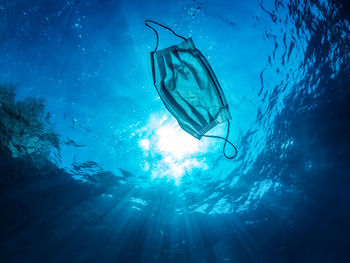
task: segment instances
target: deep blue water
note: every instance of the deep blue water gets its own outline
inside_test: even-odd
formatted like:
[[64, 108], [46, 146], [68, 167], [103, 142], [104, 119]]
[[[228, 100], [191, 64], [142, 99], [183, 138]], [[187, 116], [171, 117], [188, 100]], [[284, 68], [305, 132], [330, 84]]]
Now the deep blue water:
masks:
[[[349, 4], [345, 1], [213, 1], [209, 0], [155, 1], [92, 0], [88, 1], [0, 0], [0, 262], [349, 262], [350, 258], [350, 43]], [[238, 158], [228, 161], [222, 154], [222, 141], [204, 138], [199, 141], [182, 131], [163, 105], [153, 85], [150, 60], [150, 53], [155, 47], [155, 34], [142, 23], [148, 18], [164, 23], [183, 36], [190, 37], [210, 62], [226, 96], [232, 116], [230, 139], [238, 147]], [[169, 31], [159, 29], [160, 49], [180, 42]], [[225, 125], [218, 125], [209, 134], [225, 135]]]

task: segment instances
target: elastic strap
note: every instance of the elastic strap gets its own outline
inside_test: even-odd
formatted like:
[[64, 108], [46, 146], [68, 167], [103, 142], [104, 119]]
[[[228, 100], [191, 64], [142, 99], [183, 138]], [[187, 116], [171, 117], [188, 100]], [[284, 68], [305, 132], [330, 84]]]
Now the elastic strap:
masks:
[[186, 41], [187, 39], [184, 37], [179, 35], [174, 31], [170, 28], [155, 21], [151, 20], [145, 20], [144, 22], [146, 26], [150, 28], [155, 32], [156, 36], [156, 41], [157, 39], [156, 46], [153, 52], [156, 52], [157, 48], [158, 48], [159, 38], [157, 30], [153, 27], [148, 24], [149, 23], [153, 23], [158, 25], [170, 31], [176, 36], [180, 38], [181, 38]]
[[[226, 138], [220, 137], [222, 136], [208, 135], [201, 135], [204, 137], [215, 138], [219, 139], [223, 139], [225, 142], [223, 148], [223, 152], [224, 156], [228, 159], [233, 159], [237, 156], [238, 152], [236, 147], [228, 140], [228, 137], [230, 129], [230, 123], [228, 120], [228, 126], [227, 131]], [[225, 149], [226, 147], [227, 142], [228, 143], [234, 148], [235, 152], [236, 153], [232, 156], [230, 156], [226, 155]]]

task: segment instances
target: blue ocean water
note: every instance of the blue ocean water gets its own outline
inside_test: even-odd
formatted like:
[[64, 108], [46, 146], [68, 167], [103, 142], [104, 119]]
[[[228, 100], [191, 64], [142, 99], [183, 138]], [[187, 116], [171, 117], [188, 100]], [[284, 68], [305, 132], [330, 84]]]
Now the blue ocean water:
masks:
[[[0, 241], [0, 262], [348, 262], [350, 258], [350, 72], [349, 53], [350, 41], [349, 6], [347, 2], [319, 0], [267, 1], [224, 1], [201, 0], [159, 1], [89, 0], [85, 1], [19, 0], [1, 0], [0, 5]], [[150, 56], [156, 42], [154, 32], [144, 25], [144, 19], [152, 19], [167, 25], [183, 36], [190, 37], [211, 64], [226, 96], [232, 117], [230, 139], [238, 147], [238, 158], [228, 161], [222, 154], [223, 142], [208, 138], [196, 139], [183, 131], [162, 103], [153, 85]], [[159, 28], [160, 49], [180, 43], [170, 32]], [[225, 136], [226, 125], [219, 125], [208, 133]]]

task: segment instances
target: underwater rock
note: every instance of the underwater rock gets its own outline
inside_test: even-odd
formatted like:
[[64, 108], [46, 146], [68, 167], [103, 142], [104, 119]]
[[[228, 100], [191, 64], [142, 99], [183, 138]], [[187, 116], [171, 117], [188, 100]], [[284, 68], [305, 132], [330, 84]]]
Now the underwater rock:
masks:
[[12, 153], [13, 157], [22, 157], [26, 155], [35, 154], [47, 159], [53, 151], [59, 153], [59, 137], [50, 126], [50, 117], [49, 113], [45, 113], [44, 99], [30, 98], [20, 101], [15, 101], [15, 87], [11, 85], [1, 85], [0, 90], [0, 148], [7, 149]]

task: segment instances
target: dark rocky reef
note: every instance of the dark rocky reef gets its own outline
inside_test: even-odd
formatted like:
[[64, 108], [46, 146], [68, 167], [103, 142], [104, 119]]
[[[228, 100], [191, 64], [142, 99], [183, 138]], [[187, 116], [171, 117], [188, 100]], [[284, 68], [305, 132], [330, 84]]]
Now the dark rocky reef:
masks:
[[43, 99], [33, 98], [27, 98], [21, 101], [15, 101], [15, 87], [11, 85], [1, 85], [0, 90], [0, 149], [7, 149], [12, 153], [13, 157], [23, 157], [26, 155], [33, 155], [40, 156], [46, 160], [52, 152], [59, 153], [59, 137], [50, 126], [50, 114], [45, 112], [45, 105]]

